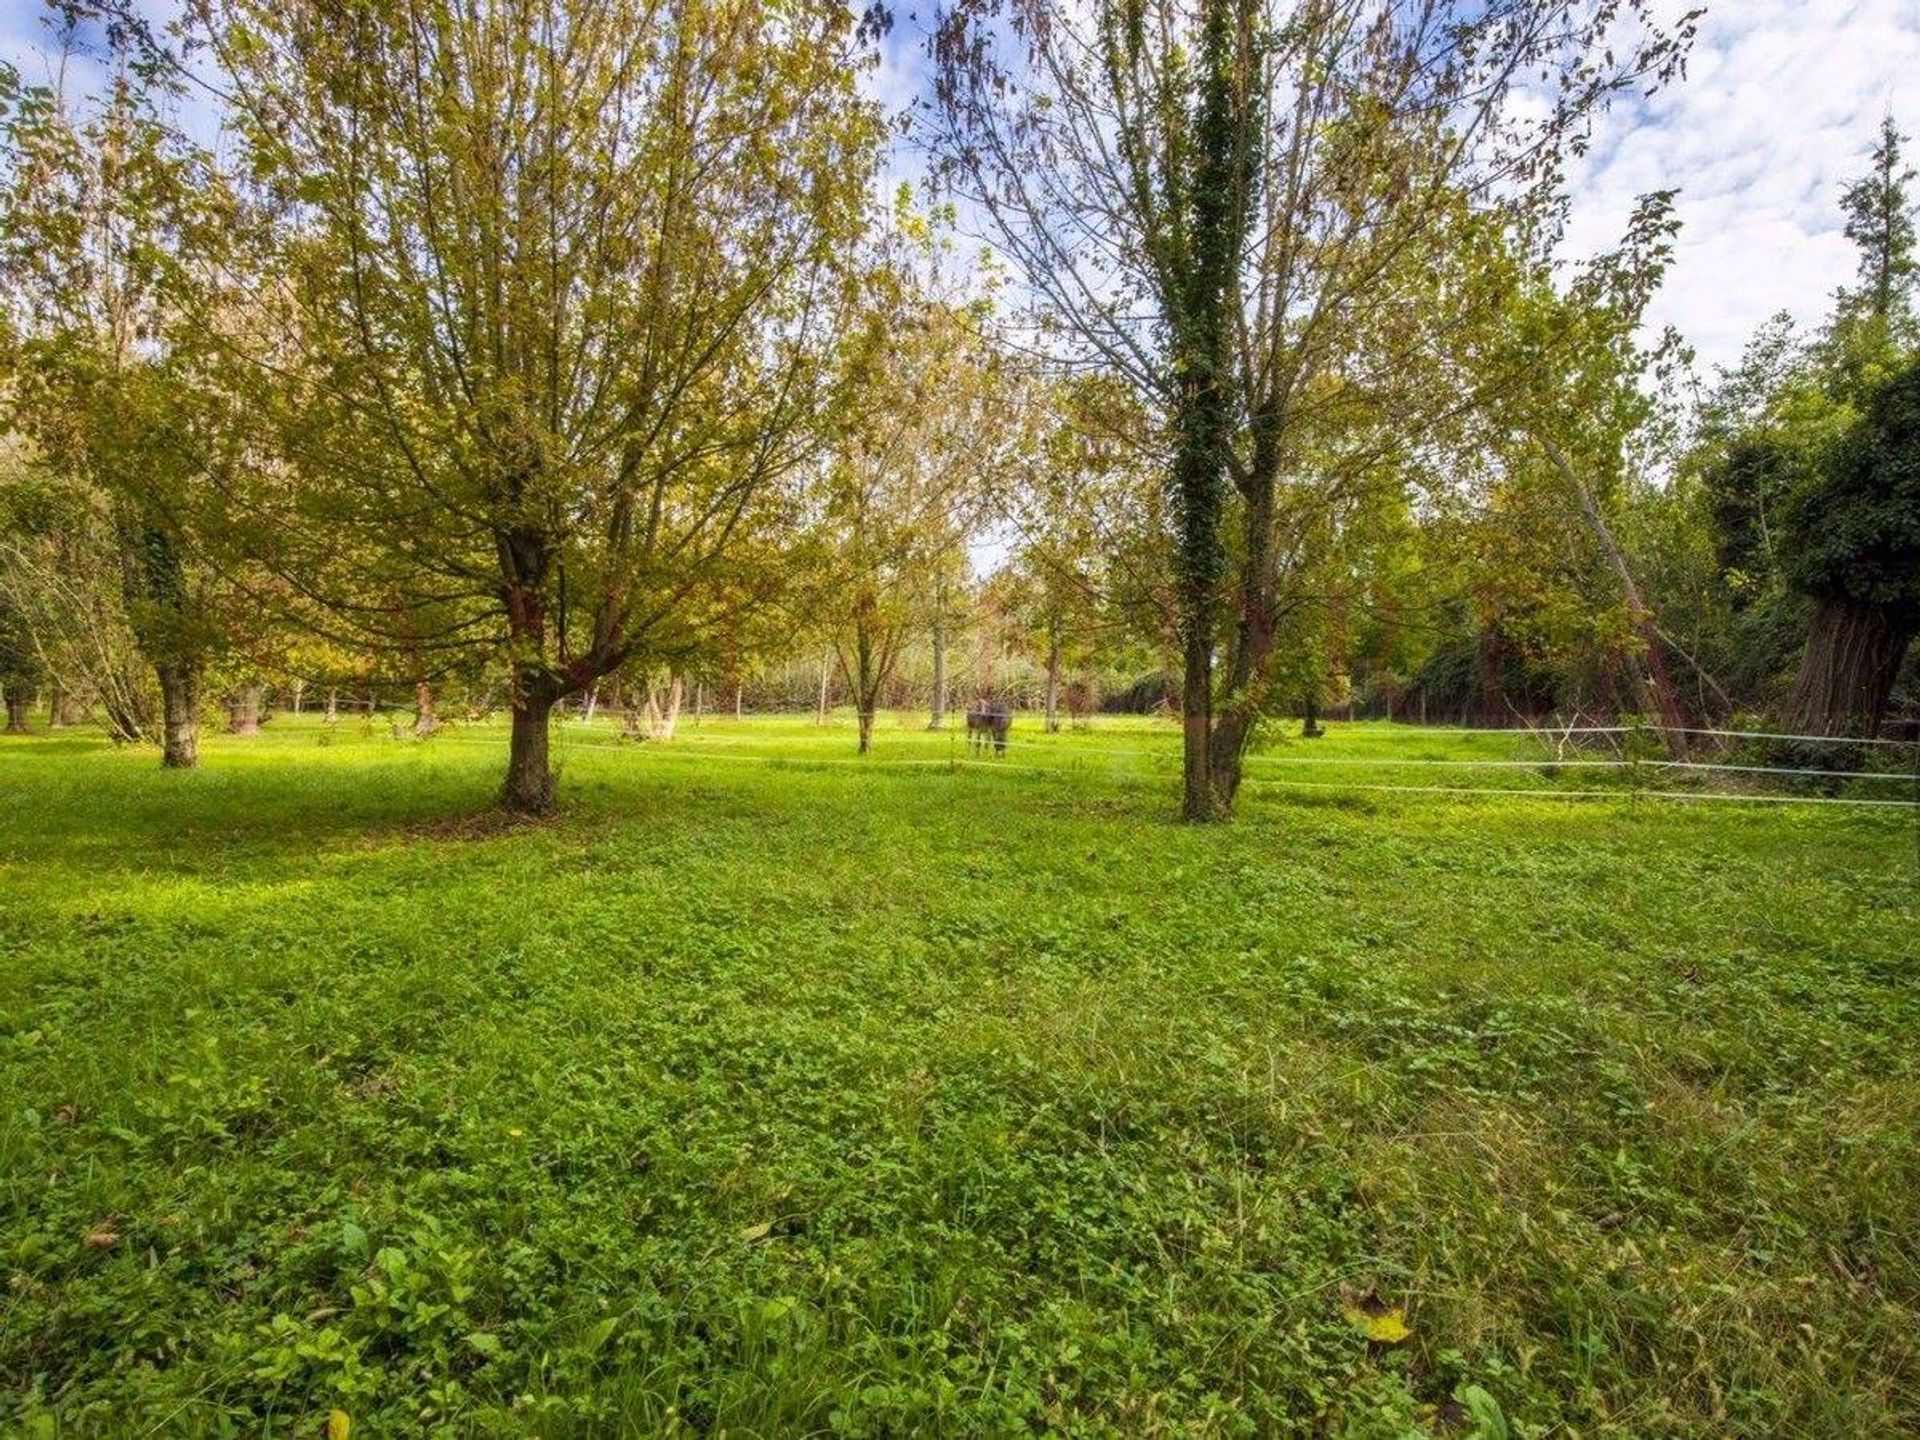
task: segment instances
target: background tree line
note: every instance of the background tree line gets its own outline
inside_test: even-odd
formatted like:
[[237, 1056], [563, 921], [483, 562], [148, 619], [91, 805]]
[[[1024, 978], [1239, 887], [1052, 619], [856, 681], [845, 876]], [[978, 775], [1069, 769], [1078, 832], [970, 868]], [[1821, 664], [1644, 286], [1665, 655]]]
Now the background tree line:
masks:
[[[1682, 754], [1689, 729], [1756, 713], [1794, 734], [1867, 736], [1912, 707], [1920, 591], [1920, 340], [1914, 313], [1913, 176], [1889, 116], [1865, 174], [1838, 199], [1861, 265], [1816, 334], [1771, 321], [1738, 364], [1699, 385], [1683, 342], [1643, 323], [1671, 257], [1676, 197], [1647, 195], [1611, 250], [1565, 257], [1566, 166], [1615, 95], [1681, 80], [1692, 18], [1665, 25], [1632, 1], [968, 0], [943, 11], [929, 43], [933, 88], [896, 127], [859, 83], [892, 20], [885, 10], [704, 0], [674, 8], [516, 0], [217, 1], [159, 30], [115, 4], [62, 6], [49, 35], [64, 64], [50, 85], [1, 76], [0, 344], [8, 434], [0, 460], [0, 681], [12, 730], [88, 717], [189, 767], [210, 709], [246, 734], [269, 704], [329, 712], [405, 698], [417, 732], [500, 708], [512, 718], [504, 804], [537, 812], [554, 802], [549, 730], [556, 709], [621, 711], [636, 736], [670, 736], [681, 712], [852, 704], [863, 751], [881, 709], [925, 707], [930, 726], [980, 692], [1012, 697], [1054, 725], [1112, 706], [1180, 716], [1189, 820], [1230, 813], [1245, 753], [1274, 717], [1340, 712], [1503, 725], [1550, 715], [1642, 715]], [[930, 161], [928, 195], [884, 195], [879, 180], [902, 135]]]

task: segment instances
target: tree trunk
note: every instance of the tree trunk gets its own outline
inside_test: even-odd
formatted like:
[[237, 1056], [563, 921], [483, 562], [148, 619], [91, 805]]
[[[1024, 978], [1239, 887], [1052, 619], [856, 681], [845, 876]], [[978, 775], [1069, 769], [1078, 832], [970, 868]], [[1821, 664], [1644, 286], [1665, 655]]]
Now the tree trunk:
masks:
[[417, 736], [431, 735], [439, 728], [434, 692], [431, 684], [424, 680], [416, 683], [416, 720], [412, 731]]
[[516, 686], [512, 704], [509, 762], [501, 798], [502, 805], [511, 812], [539, 815], [552, 810], [555, 798], [555, 778], [550, 767], [550, 718], [554, 697], [543, 687], [523, 683]]
[[1916, 628], [1916, 621], [1888, 608], [1841, 597], [1825, 597], [1817, 603], [1797, 679], [1786, 708], [1785, 727], [1795, 734], [1871, 737], [1879, 727]]
[[937, 731], [944, 727], [947, 707], [947, 646], [945, 622], [945, 582], [937, 582], [932, 636], [933, 652], [933, 675], [930, 719], [928, 729]]
[[585, 724], [591, 725], [597, 708], [598, 688], [597, 684], [588, 688], [583, 702], [583, 720]]
[[1628, 611], [1643, 642], [1644, 667], [1639, 657], [1627, 656], [1629, 679], [1639, 710], [1658, 721], [1670, 760], [1687, 760], [1686, 713], [1671, 683], [1654, 616], [1645, 603], [1625, 557], [1593, 493], [1554, 442], [1539, 435], [1538, 440], [1553, 465], [1572, 488], [1589, 525], [1620, 582]]
[[257, 736], [260, 732], [260, 709], [261, 687], [256, 684], [248, 684], [237, 688], [229, 702], [229, 729], [235, 736]]
[[336, 723], [338, 718], [337, 701], [338, 692], [336, 687], [328, 688], [324, 719], [326, 723], [331, 724]]
[[1317, 691], [1310, 688], [1304, 698], [1304, 716], [1302, 734], [1303, 738], [1321, 738], [1325, 733], [1319, 722], [1319, 707]]
[[155, 667], [163, 699], [163, 766], [167, 768], [194, 768], [198, 762], [198, 717], [200, 674], [196, 668], [185, 663], [173, 663]]
[[827, 722], [830, 694], [831, 654], [822, 658], [820, 669], [820, 682], [815, 717], [815, 724], [824, 726]]
[[675, 733], [684, 693], [682, 676], [671, 673], [665, 691], [649, 682], [646, 701], [647, 726], [649, 738], [655, 740], [671, 740]]
[[1262, 708], [1261, 698], [1277, 632], [1273, 565], [1271, 559], [1274, 516], [1273, 464], [1270, 458], [1257, 456], [1254, 463], [1256, 479], [1243, 489], [1242, 553], [1239, 562], [1240, 613], [1234, 631], [1230, 662], [1222, 689], [1223, 709], [1213, 727], [1209, 764], [1212, 818], [1228, 818], [1244, 775], [1244, 757]]
[[56, 680], [52, 686], [49, 708], [49, 728], [66, 728], [78, 724], [80, 717], [80, 709], [76, 697], [70, 689]]
[[862, 754], [870, 753], [875, 713], [869, 704], [862, 702], [857, 714], [858, 738], [857, 753]]
[[736, 683], [734, 710], [736, 720], [743, 719], [743, 685]]
[[1184, 670], [1181, 702], [1183, 726], [1183, 795], [1182, 818], [1190, 823], [1206, 822], [1215, 818], [1209, 748], [1212, 740], [1211, 689], [1212, 625], [1201, 623], [1196, 616], [1190, 616], [1184, 642]]
[[1489, 728], [1499, 727], [1505, 720], [1504, 688], [1506, 647], [1505, 638], [1495, 622], [1483, 622], [1478, 636], [1477, 653], [1480, 696], [1480, 725]]
[[24, 734], [29, 733], [28, 713], [32, 698], [24, 693], [18, 693], [12, 688], [8, 688], [5, 701], [7, 715], [6, 734]]
[[1044, 700], [1044, 733], [1053, 734], [1059, 733], [1058, 702], [1061, 655], [1059, 617], [1055, 614], [1048, 616], [1048, 636], [1049, 644], [1046, 668]]

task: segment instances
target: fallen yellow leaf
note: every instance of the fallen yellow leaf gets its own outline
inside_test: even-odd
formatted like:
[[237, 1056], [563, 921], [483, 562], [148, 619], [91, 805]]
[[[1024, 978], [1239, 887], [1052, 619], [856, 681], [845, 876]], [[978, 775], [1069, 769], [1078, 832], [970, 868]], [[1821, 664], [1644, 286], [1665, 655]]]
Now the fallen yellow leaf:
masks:
[[1385, 1345], [1397, 1345], [1409, 1338], [1412, 1332], [1401, 1307], [1387, 1305], [1371, 1295], [1357, 1299], [1343, 1299], [1342, 1310], [1345, 1318], [1372, 1342]]
[[352, 1426], [350, 1416], [343, 1410], [336, 1408], [331, 1410], [328, 1417], [326, 1430], [327, 1440], [349, 1440]]

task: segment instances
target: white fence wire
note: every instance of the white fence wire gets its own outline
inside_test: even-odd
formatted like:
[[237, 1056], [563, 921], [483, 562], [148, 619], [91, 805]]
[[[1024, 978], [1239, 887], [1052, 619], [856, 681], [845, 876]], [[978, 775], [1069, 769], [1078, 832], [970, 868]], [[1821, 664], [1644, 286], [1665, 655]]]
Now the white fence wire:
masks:
[[[1920, 809], [1920, 748], [1914, 772], [1903, 772], [1626, 757], [1485, 758], [1251, 754], [1246, 757], [1248, 783], [1258, 787], [1409, 795], [1627, 801], [1642, 798], [1676, 801]], [[735, 762], [801, 769], [821, 767], [908, 770], [947, 769], [1082, 777], [1099, 773], [1110, 760], [1145, 760], [1160, 768], [1133, 772], [1132, 778], [1157, 779], [1178, 768], [1179, 751], [1072, 741], [1059, 745], [1011, 739], [996, 753], [990, 742], [975, 748], [958, 725], [947, 732], [948, 754], [927, 756], [745, 753], [727, 748], [732, 743], [760, 743], [756, 737], [635, 741], [616, 731], [560, 731], [555, 749], [560, 757], [601, 751], [658, 760]], [[1262, 773], [1265, 766], [1386, 771], [1420, 769], [1533, 772], [1547, 780], [1565, 771], [1625, 772], [1634, 782], [1630, 786], [1592, 787], [1394, 784], [1360, 779], [1307, 780]], [[1649, 777], [1663, 773], [1737, 776], [1914, 786], [1914, 796], [1767, 793], [1759, 790], [1689, 790], [1648, 784]], [[1390, 733], [1396, 738], [1467, 735], [1546, 743], [1572, 734], [1658, 734], [1664, 727], [1647, 725], [1541, 730], [1407, 727]], [[1691, 729], [1687, 733], [1731, 738], [1858, 744], [1847, 737], [1799, 736], [1762, 732]], [[428, 743], [501, 746], [507, 737], [450, 733], [464, 727], [449, 724]], [[1379, 737], [1382, 730], [1340, 731], [1342, 738]], [[1913, 742], [1875, 739], [1877, 745], [1907, 745]], [[1054, 757], [1050, 763], [1031, 763], [1041, 755]]]

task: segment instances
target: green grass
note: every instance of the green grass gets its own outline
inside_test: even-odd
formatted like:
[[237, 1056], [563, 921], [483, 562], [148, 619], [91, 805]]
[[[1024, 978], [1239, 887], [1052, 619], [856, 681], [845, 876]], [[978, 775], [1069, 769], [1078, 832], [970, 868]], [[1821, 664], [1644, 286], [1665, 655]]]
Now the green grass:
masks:
[[[276, 723], [256, 742], [213, 738], [197, 774], [78, 735], [0, 741], [0, 1432], [313, 1436], [337, 1407], [360, 1434], [950, 1433], [1889, 1435], [1920, 1431], [1920, 961], [1914, 816], [1897, 810], [1558, 798], [1580, 775], [1436, 770], [1393, 781], [1549, 788], [1533, 796], [1407, 796], [1337, 788], [1344, 771], [1270, 768], [1336, 789], [1255, 786], [1233, 826], [1194, 831], [1172, 824], [1173, 732], [1147, 723], [1043, 739], [988, 767], [903, 722], [882, 726], [875, 761], [855, 765], [847, 728], [709, 718], [671, 745], [617, 746], [609, 728], [563, 731], [562, 816], [534, 826], [489, 817], [505, 749], [492, 729], [397, 744], [379, 727]], [[1521, 759], [1527, 741], [1353, 728], [1267, 753]], [[1371, 1343], [1347, 1311], [1398, 1307], [1412, 1331], [1402, 1345]]]

